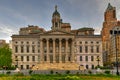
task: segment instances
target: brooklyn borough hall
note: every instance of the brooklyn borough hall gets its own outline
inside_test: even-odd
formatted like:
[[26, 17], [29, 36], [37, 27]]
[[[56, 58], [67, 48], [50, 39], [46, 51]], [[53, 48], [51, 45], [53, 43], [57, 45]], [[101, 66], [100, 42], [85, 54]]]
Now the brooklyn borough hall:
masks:
[[98, 61], [96, 60], [99, 56], [100, 62], [99, 60], [99, 65], [102, 66], [102, 48], [101, 35], [95, 35], [94, 33], [94, 29], [92, 28], [85, 27], [73, 30], [71, 30], [71, 26], [70, 23], [63, 23], [61, 16], [57, 9], [57, 6], [55, 6], [55, 10], [52, 15], [52, 21], [51, 19], [52, 25], [51, 30], [46, 31], [44, 28], [38, 26], [30, 25], [26, 26], [28, 27], [24, 27], [20, 28], [19, 33], [20, 34], [14, 34], [10, 37], [12, 37], [12, 64], [22, 70], [24, 69], [43, 70], [74, 70], [89, 69], [93, 69], [98, 65]]

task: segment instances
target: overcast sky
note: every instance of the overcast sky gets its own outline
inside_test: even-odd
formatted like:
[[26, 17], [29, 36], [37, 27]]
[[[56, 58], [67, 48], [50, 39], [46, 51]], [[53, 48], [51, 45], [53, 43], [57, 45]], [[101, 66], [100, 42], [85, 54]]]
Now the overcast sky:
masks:
[[110, 1], [111, 5], [116, 7], [117, 11], [117, 17], [119, 21], [120, 19], [120, 0], [0, 0], [0, 39], [4, 39], [8, 41], [8, 40], [12, 39], [9, 37], [13, 34], [18, 34], [19, 29], [22, 27], [26, 27], [29, 25], [36, 25], [45, 28], [45, 30], [50, 30], [51, 28], [51, 23], [52, 13], [54, 12], [54, 8], [56, 4], [58, 6], [58, 10], [61, 15], [61, 17], [63, 20], [63, 22], [70, 23], [72, 27], [72, 29], [77, 29], [83, 27], [90, 27], [95, 29], [96, 30], [95, 33], [100, 33], [100, 29], [101, 30], [104, 17], [104, 13]]

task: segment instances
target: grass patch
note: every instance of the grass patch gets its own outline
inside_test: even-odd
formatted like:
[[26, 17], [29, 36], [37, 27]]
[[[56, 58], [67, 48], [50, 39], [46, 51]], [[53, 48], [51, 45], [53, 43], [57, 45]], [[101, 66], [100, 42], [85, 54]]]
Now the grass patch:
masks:
[[104, 74], [106, 75], [102, 74], [99, 74], [95, 75], [91, 74], [85, 75], [80, 75], [76, 74], [78, 75], [66, 74], [67, 75], [61, 74], [62, 75], [52, 74], [47, 75], [39, 74], [33, 74], [35, 75], [26, 76], [16, 75], [18, 76], [14, 75], [10, 76], [11, 75], [4, 75], [0, 76], [0, 80], [120, 80], [120, 76], [111, 75], [107, 74], [108, 75]]

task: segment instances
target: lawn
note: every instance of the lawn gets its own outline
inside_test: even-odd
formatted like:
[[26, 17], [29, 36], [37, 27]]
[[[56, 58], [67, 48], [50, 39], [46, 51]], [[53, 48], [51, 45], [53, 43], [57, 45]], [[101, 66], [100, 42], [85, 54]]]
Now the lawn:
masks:
[[106, 75], [99, 74], [95, 75], [69, 75], [71, 74], [67, 75], [59, 75], [61, 74], [53, 75], [54, 74], [46, 75], [40, 75], [37, 74], [28, 76], [20, 75], [11, 75], [13, 76], [5, 75], [0, 75], [0, 80], [120, 80], [120, 76]]

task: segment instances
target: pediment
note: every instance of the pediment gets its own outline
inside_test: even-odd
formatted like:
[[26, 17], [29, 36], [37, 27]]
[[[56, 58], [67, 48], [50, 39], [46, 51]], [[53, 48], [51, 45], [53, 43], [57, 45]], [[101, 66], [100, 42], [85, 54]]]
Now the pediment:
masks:
[[50, 34], [59, 35], [72, 34], [72, 33], [67, 32], [59, 30], [50, 30], [52, 31], [48, 31], [43, 34]]

